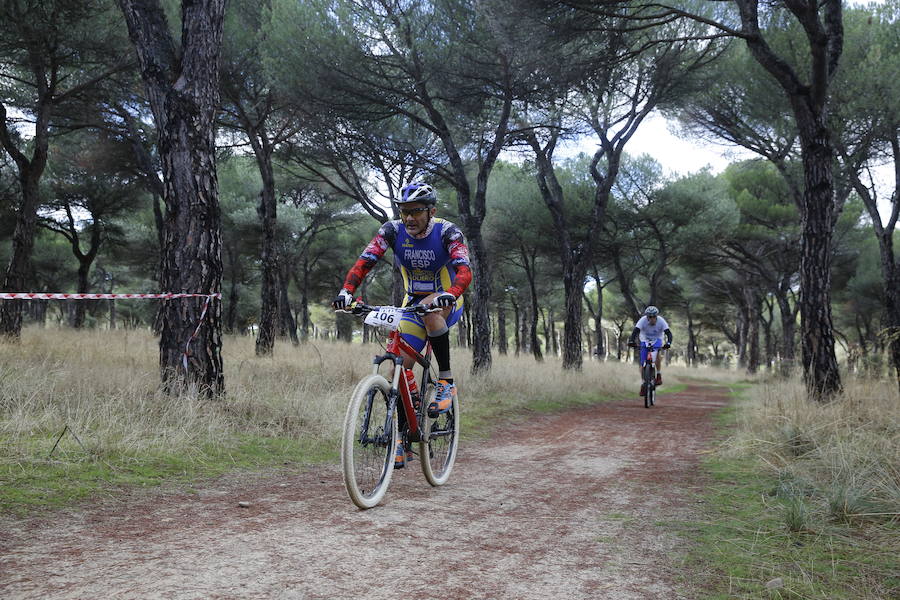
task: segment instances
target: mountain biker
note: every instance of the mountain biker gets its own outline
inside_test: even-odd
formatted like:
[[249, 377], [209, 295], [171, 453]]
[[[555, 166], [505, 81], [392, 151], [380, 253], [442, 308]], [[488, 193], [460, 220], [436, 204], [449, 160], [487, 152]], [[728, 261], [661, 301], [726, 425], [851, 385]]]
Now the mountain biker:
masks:
[[[472, 279], [467, 248], [462, 232], [454, 223], [435, 217], [437, 196], [431, 185], [417, 180], [403, 188], [399, 199], [395, 201], [401, 218], [384, 223], [347, 274], [343, 286], [331, 305], [337, 310], [343, 310], [353, 303], [353, 294], [364, 278], [390, 247], [393, 251], [394, 261], [401, 271], [406, 293], [402, 306], [421, 304], [442, 309], [420, 316], [412, 313], [404, 315], [398, 328], [402, 338], [420, 353], [429, 339], [439, 370], [435, 398], [427, 408], [429, 415], [433, 417], [448, 411], [457, 392], [450, 366], [450, 347], [449, 328], [459, 320], [463, 310], [462, 296]], [[402, 468], [412, 457], [411, 452], [404, 453], [403, 443], [399, 443], [394, 468]], [[413, 357], [405, 356], [404, 365], [408, 370], [414, 366]]]
[[[673, 336], [665, 319], [660, 315], [657, 307], [651, 305], [646, 307], [643, 315], [637, 322], [628, 342], [628, 346], [637, 346], [637, 340], [640, 336], [640, 359], [638, 364], [640, 372], [647, 358], [648, 351], [647, 342], [653, 342], [652, 348], [656, 350], [656, 377], [655, 384], [658, 386], [662, 385], [661, 368], [661, 355], [660, 348], [666, 349], [670, 348]], [[640, 395], [643, 396], [647, 393], [645, 385], [642, 381]], [[664, 344], [662, 338], [664, 334], [666, 340]]]

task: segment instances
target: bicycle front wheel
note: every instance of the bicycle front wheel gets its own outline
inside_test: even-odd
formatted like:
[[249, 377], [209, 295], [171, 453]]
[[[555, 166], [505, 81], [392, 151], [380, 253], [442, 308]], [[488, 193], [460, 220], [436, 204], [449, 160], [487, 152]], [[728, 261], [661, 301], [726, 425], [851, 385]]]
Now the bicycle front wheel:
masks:
[[652, 365], [649, 361], [644, 366], [644, 377], [645, 393], [644, 398], [645, 408], [649, 408], [653, 406], [655, 393], [655, 380], [654, 369]]
[[363, 509], [374, 507], [383, 499], [392, 476], [397, 437], [397, 418], [387, 419], [390, 385], [382, 375], [372, 374], [360, 381], [352, 395], [344, 421], [341, 453], [344, 481], [348, 494], [356, 506]]
[[[422, 440], [419, 444], [422, 471], [427, 481], [433, 486], [443, 485], [448, 480], [457, 456], [459, 430], [460, 408], [458, 397], [454, 395], [450, 410], [436, 418], [431, 418], [425, 415], [422, 436]], [[423, 400], [423, 406], [427, 406], [434, 399], [436, 392], [433, 385], [429, 385]]]

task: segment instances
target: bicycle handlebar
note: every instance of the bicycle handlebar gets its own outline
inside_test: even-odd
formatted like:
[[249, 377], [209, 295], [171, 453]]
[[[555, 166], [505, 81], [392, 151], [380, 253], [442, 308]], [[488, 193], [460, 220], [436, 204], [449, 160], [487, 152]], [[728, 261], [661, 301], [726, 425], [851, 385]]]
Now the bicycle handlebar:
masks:
[[[649, 348], [656, 349], [654, 345], [656, 342], [650, 342], [634, 343], [630, 342], [627, 344], [629, 347], [638, 348], [642, 346], [640, 345], [645, 345]], [[661, 350], [669, 348], [671, 344], [664, 344], [658, 348]]]
[[[359, 301], [348, 309], [340, 310], [335, 310], [335, 312], [341, 312], [350, 313], [359, 316], [380, 310], [383, 306], [373, 305], [368, 305]], [[391, 308], [404, 312], [421, 315], [442, 310], [440, 307], [428, 307], [419, 304], [411, 306], [403, 307], [387, 306]]]

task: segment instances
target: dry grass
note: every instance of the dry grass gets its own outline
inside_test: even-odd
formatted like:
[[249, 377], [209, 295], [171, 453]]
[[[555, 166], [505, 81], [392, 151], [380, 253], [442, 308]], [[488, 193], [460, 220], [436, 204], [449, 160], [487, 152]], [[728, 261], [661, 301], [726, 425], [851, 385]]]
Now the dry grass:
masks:
[[744, 454], [753, 453], [761, 457], [779, 477], [788, 491], [803, 499], [819, 517], [838, 522], [867, 521], [897, 521], [900, 517], [900, 396], [890, 381], [868, 381], [848, 379], [843, 397], [825, 405], [814, 404], [807, 399], [801, 381], [795, 380], [763, 385], [754, 389], [739, 414], [739, 428], [730, 445], [730, 452]]
[[[845, 379], [845, 394], [826, 406], [808, 400], [799, 375], [789, 380], [774, 380], [754, 386], [725, 413], [732, 434], [706, 463], [715, 480], [704, 493], [710, 516], [699, 525], [694, 561], [710, 571], [703, 580], [722, 598], [780, 598], [877, 599], [898, 597], [900, 582], [897, 559], [900, 548], [897, 526], [900, 519], [900, 400], [893, 382]], [[778, 589], [769, 589], [767, 582], [780, 581]]]
[[[379, 345], [315, 341], [295, 347], [279, 342], [274, 357], [256, 358], [253, 337], [226, 336], [223, 349], [227, 396], [225, 402], [207, 401], [187, 394], [175, 398], [158, 392], [158, 350], [155, 338], [146, 331], [106, 331], [30, 328], [25, 331], [19, 344], [0, 344], [0, 435], [6, 447], [37, 443], [48, 451], [65, 425], [92, 441], [92, 448], [103, 454], [117, 451], [136, 452], [160, 450], [186, 452], [242, 434], [269, 436], [305, 437], [321, 440], [337, 440], [347, 400], [356, 382], [371, 370], [371, 357], [382, 351]], [[530, 356], [494, 355], [490, 374], [475, 378], [470, 375], [471, 355], [467, 349], [453, 348], [454, 371], [467, 411], [484, 408], [487, 414], [514, 411], [527, 405], [607, 398], [635, 394], [640, 381], [636, 365], [586, 360], [580, 373], [562, 371], [558, 358], [550, 357], [538, 364]], [[664, 369], [672, 384], [680, 376], [705, 376], [720, 382], [735, 382], [744, 376], [729, 371], [700, 371], [671, 366]]]
[[[65, 425], [99, 456], [161, 452], [189, 454], [217, 445], [229, 446], [238, 435], [296, 437], [333, 442], [338, 439], [346, 402], [356, 382], [371, 370], [371, 357], [381, 351], [380, 346], [316, 341], [296, 347], [280, 343], [273, 358], [256, 358], [252, 337], [226, 337], [223, 350], [227, 395], [226, 401], [209, 401], [189, 395], [173, 397], [158, 392], [158, 351], [155, 339], [146, 331], [81, 331], [33, 328], [25, 330], [21, 343], [0, 345], [0, 432], [3, 454], [22, 457], [47, 455]], [[474, 409], [483, 404], [491, 411], [513, 410], [535, 401], [560, 402], [575, 397], [596, 399], [624, 394], [636, 386], [637, 373], [632, 364], [586, 362], [581, 373], [564, 373], [554, 358], [537, 365], [530, 357], [495, 356], [489, 376], [473, 378], [469, 373], [471, 359], [468, 350], [454, 348], [454, 371], [466, 404]], [[77, 443], [67, 437], [62, 445]]]

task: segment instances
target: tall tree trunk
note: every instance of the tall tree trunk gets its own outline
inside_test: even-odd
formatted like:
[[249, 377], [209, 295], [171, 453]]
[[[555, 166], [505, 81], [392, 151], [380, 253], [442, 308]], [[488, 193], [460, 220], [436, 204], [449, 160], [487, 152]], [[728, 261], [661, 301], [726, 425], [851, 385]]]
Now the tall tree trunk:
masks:
[[292, 312], [289, 296], [289, 274], [279, 269], [275, 272], [278, 277], [278, 282], [279, 300], [277, 305], [280, 316], [279, 321], [279, 330], [283, 331], [286, 336], [289, 337], [293, 346], [298, 346], [300, 342], [297, 333], [297, 325]]
[[[77, 274], [77, 291], [82, 294], [90, 292], [90, 285], [89, 276], [91, 268], [102, 243], [102, 228], [100, 224], [95, 222], [91, 229], [90, 246], [87, 252], [82, 252], [80, 245], [80, 239], [71, 210], [67, 209], [67, 213], [69, 221], [71, 234], [70, 240], [73, 252], [79, 263]], [[75, 302], [72, 323], [72, 327], [76, 329], [83, 328], [87, 306], [83, 301]]]
[[341, 341], [348, 343], [352, 342], [354, 317], [345, 313], [337, 312], [335, 316], [336, 338]]
[[470, 303], [464, 303], [463, 313], [457, 324], [457, 343], [459, 347], [467, 348], [471, 346], [471, 329], [470, 325], [471, 317], [471, 308]]
[[497, 320], [498, 336], [497, 334], [498, 352], [502, 355], [506, 355], [508, 352], [507, 333], [506, 320], [506, 312], [505, 303], [501, 302], [497, 304]]
[[[541, 344], [538, 338], [538, 321], [540, 314], [540, 307], [538, 301], [535, 281], [534, 264], [526, 258], [525, 261], [526, 266], [525, 270], [529, 285], [529, 293], [531, 305], [531, 312], [528, 330], [529, 343], [534, 359], [538, 362], [543, 362], [543, 356], [541, 348]], [[526, 251], [522, 248], [523, 257]]]
[[772, 330], [774, 322], [774, 303], [767, 299], [765, 302], [765, 307], [768, 314], [768, 319], [760, 319], [764, 328], [764, 347], [766, 371], [772, 370], [775, 360], [774, 338]]
[[463, 215], [463, 223], [468, 247], [470, 251], [471, 263], [474, 279], [471, 308], [472, 316], [472, 365], [471, 370], [473, 374], [489, 373], [492, 364], [491, 347], [491, 326], [489, 309], [492, 292], [490, 265], [487, 252], [481, 233], [481, 224], [484, 216]]
[[429, 99], [426, 108], [447, 153], [453, 174], [453, 183], [457, 196], [457, 205], [463, 230], [468, 245], [474, 282], [474, 289], [470, 296], [472, 303], [471, 311], [472, 323], [472, 362], [471, 371], [473, 375], [489, 373], [492, 365], [490, 307], [493, 286], [488, 252], [482, 234], [482, 227], [486, 214], [486, 201], [488, 180], [498, 157], [505, 145], [510, 115], [512, 111], [513, 98], [512, 89], [504, 90], [502, 103], [498, 113], [493, 139], [479, 156], [480, 162], [476, 177], [474, 195], [469, 182], [470, 169], [460, 154], [449, 127], [443, 116], [431, 103], [431, 98], [423, 82], [418, 85], [423, 98]]
[[688, 338], [686, 352], [686, 359], [688, 365], [696, 368], [698, 366], [697, 347], [697, 341], [694, 329], [694, 324], [692, 312], [689, 305], [686, 311], [688, 330]]
[[[90, 291], [89, 273], [91, 267], [92, 259], [83, 258], [79, 260], [79, 267], [77, 271], [77, 293], [84, 294]], [[85, 301], [76, 301], [74, 305], [74, 311], [71, 326], [76, 329], [84, 327], [86, 307]]]
[[737, 356], [737, 367], [740, 369], [746, 369], [748, 361], [748, 342], [749, 320], [748, 309], [744, 302], [743, 298], [739, 307], [738, 319], [736, 324], [737, 338], [736, 352]]
[[776, 299], [778, 303], [782, 334], [783, 350], [781, 360], [781, 374], [786, 377], [789, 376], [795, 367], [796, 354], [795, 347], [796, 326], [797, 308], [791, 306], [790, 300], [786, 291], [779, 291], [776, 295]]
[[[4, 148], [13, 158], [17, 165], [19, 182], [22, 196], [16, 215], [16, 220], [12, 241], [12, 253], [4, 277], [3, 290], [9, 292], [18, 292], [27, 291], [26, 287], [37, 225], [37, 210], [40, 199], [39, 182], [47, 163], [50, 114], [51, 103], [40, 102], [35, 126], [34, 147], [31, 160], [24, 156], [14, 144], [6, 128], [6, 109], [0, 102], [0, 137]], [[18, 340], [21, 335], [23, 300], [4, 300], [0, 306], [0, 335]]]
[[[118, 0], [136, 51], [156, 124], [166, 207], [161, 286], [164, 291], [209, 294], [221, 293], [222, 265], [221, 261], [220, 214], [216, 173], [214, 116], [219, 102], [218, 85], [218, 60], [224, 24], [224, 0], [204, 0], [182, 3], [180, 48], [176, 48], [163, 9], [157, 0]], [[224, 378], [221, 351], [221, 302], [211, 300], [204, 315], [205, 298], [183, 298], [163, 303], [160, 343], [160, 367], [163, 384], [169, 390], [179, 381], [197, 385], [202, 394], [209, 395], [224, 393]]]
[[755, 291], [745, 287], [745, 301], [747, 304], [747, 326], [746, 357], [747, 373], [754, 374], [758, 372], [760, 364], [760, 345], [759, 326], [760, 322], [759, 305], [759, 300]]
[[229, 333], [235, 333], [237, 317], [237, 310], [239, 299], [239, 287], [238, 285], [239, 273], [237, 265], [237, 258], [235, 249], [230, 245], [226, 244], [224, 247], [228, 260], [228, 264], [230, 268], [229, 289], [227, 296], [227, 304], [225, 320], [225, 331]]
[[580, 370], [583, 363], [583, 351], [581, 331], [583, 312], [582, 298], [585, 275], [585, 271], [576, 269], [576, 265], [570, 263], [564, 266], [563, 272], [565, 303], [566, 314], [564, 324], [562, 352], [563, 356], [563, 368], [569, 369]]
[[278, 267], [274, 253], [274, 241], [273, 237], [274, 226], [270, 224], [274, 219], [262, 214], [267, 211], [261, 207], [267, 201], [263, 199], [260, 203], [260, 218], [263, 223], [262, 228], [261, 273], [259, 330], [255, 346], [256, 356], [268, 356], [273, 353], [275, 340], [279, 332], [285, 333], [284, 328], [278, 329], [280, 311], [279, 306], [279, 291], [277, 271]]
[[307, 342], [310, 336], [311, 326], [311, 320], [309, 308], [309, 302], [308, 293], [310, 268], [308, 258], [304, 258], [302, 265], [302, 285], [298, 285], [301, 294], [300, 303], [300, 338], [303, 343]]
[[522, 352], [530, 352], [531, 339], [528, 333], [528, 325], [530, 322], [530, 308], [526, 306], [521, 309], [521, 321], [519, 324], [519, 334], [522, 348]]
[[[279, 280], [276, 235], [277, 209], [274, 174], [272, 163], [272, 152], [265, 129], [256, 130], [247, 123], [248, 132], [257, 162], [263, 185], [257, 210], [261, 226], [261, 247], [260, 252], [262, 275], [260, 294], [261, 298], [259, 325], [260, 329], [255, 348], [257, 357], [271, 355], [273, 351], [279, 314]], [[291, 332], [292, 340], [296, 340], [296, 330]]]
[[801, 214], [800, 306], [802, 353], [805, 386], [812, 397], [826, 401], [842, 389], [836, 356], [831, 304], [831, 279], [833, 248], [832, 236], [835, 219], [834, 194], [832, 175], [833, 152], [830, 141], [830, 134], [824, 122], [824, 115], [809, 115], [808, 118], [798, 119], [805, 175], [804, 205]]
[[[886, 274], [884, 278], [885, 296], [884, 337], [889, 347], [892, 364], [898, 387], [900, 390], [900, 269], [896, 263], [890, 264], [884, 252], [882, 252], [882, 267]], [[886, 249], [891, 251], [890, 258], [894, 257], [890, 245], [886, 243]]]
[[583, 236], [585, 241], [577, 242], [573, 240], [573, 234], [567, 213], [563, 189], [556, 176], [552, 158], [556, 142], [554, 134], [546, 146], [542, 146], [531, 129], [526, 138], [534, 153], [537, 167], [536, 177], [542, 198], [550, 211], [558, 238], [563, 274], [566, 313], [564, 323], [562, 355], [564, 369], [581, 370], [583, 363], [582, 326], [584, 282], [592, 250], [593, 241], [602, 224], [612, 183], [618, 173], [620, 149], [607, 155], [608, 172], [605, 176], [599, 173], [597, 166], [608, 148], [595, 154], [591, 167], [592, 176], [597, 184], [590, 218]]
[[616, 273], [616, 278], [618, 281], [622, 299], [625, 303], [635, 321], [642, 315], [642, 309], [637, 300], [633, 286], [632, 279], [626, 275], [621, 261], [621, 257], [618, 253], [618, 250], [613, 250], [613, 263]]
[[830, 83], [837, 68], [843, 48], [842, 0], [823, 0], [818, 3], [797, 2], [785, 4], [805, 30], [809, 47], [809, 80], [804, 83], [785, 59], [775, 53], [760, 28], [759, 0], [735, 0], [741, 16], [741, 27], [747, 47], [755, 59], [780, 85], [790, 103], [798, 129], [804, 173], [804, 188], [801, 207], [800, 312], [803, 373], [808, 396], [820, 401], [828, 401], [842, 389], [836, 356], [831, 306], [832, 233], [837, 214], [833, 174], [834, 151], [827, 120]]
[[551, 309], [550, 329], [550, 333], [552, 340], [552, 353], [555, 357], [559, 355], [559, 350], [560, 344], [555, 325], [555, 320], [552, 315], [552, 311]]
[[517, 358], [520, 354], [521, 348], [520, 323], [521, 319], [521, 313], [519, 305], [517, 302], [513, 301], [514, 319], [514, 346], [515, 350], [514, 354]]

